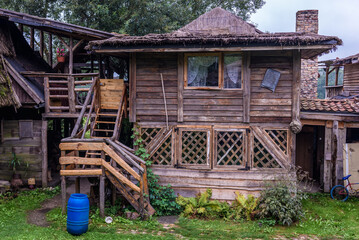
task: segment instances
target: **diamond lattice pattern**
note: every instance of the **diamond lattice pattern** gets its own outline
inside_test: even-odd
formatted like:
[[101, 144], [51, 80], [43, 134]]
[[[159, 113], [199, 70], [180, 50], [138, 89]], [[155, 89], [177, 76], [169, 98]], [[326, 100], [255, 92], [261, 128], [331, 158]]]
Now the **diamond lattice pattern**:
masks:
[[171, 165], [171, 159], [172, 161], [171, 152], [172, 143], [171, 138], [171, 134], [162, 144], [152, 157], [153, 163], [153, 164], [158, 165], [162, 165], [166, 166]]
[[146, 147], [152, 140], [157, 134], [161, 129], [162, 128], [141, 128], [141, 137], [143, 140], [144, 147]]
[[287, 153], [287, 130], [266, 130], [266, 131], [271, 138], [286, 155]]
[[281, 167], [278, 163], [273, 157], [266, 149], [259, 140], [255, 137], [254, 136], [254, 140], [253, 159], [253, 167], [256, 168], [279, 168]]
[[244, 145], [243, 137], [243, 133], [241, 132], [218, 132], [217, 135], [217, 165], [222, 166], [237, 166], [242, 165], [244, 164], [243, 157], [244, 152], [243, 143]]
[[195, 131], [183, 131], [182, 134], [182, 164], [207, 164], [207, 132]]

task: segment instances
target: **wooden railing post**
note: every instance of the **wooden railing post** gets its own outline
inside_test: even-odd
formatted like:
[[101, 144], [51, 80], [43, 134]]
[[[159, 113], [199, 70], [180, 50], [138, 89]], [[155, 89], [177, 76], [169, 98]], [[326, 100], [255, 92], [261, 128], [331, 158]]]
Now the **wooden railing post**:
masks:
[[68, 78], [68, 94], [69, 108], [69, 112], [71, 113], [75, 113], [76, 111], [75, 93], [75, 90], [74, 77], [70, 75]]
[[49, 87], [49, 77], [45, 77], [44, 80], [44, 87], [45, 103], [45, 112], [48, 113], [50, 112], [50, 98], [49, 94], [50, 96]]

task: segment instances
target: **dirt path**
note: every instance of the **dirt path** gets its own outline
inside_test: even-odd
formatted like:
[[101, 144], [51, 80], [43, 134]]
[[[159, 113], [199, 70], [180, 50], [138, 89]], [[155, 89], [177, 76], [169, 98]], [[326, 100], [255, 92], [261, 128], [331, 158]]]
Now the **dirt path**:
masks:
[[34, 210], [29, 212], [27, 217], [27, 221], [29, 224], [33, 224], [39, 226], [46, 227], [50, 226], [50, 224], [46, 219], [46, 213], [53, 209], [61, 206], [61, 195], [59, 194], [52, 198], [44, 201], [41, 206], [41, 208], [37, 209]]

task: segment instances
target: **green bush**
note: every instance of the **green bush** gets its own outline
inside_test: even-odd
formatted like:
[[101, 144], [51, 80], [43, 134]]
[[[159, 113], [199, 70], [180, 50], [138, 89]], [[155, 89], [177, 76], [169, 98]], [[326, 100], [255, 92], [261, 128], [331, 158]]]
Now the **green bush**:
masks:
[[178, 197], [176, 201], [180, 206], [184, 209], [181, 215], [185, 217], [198, 218], [212, 219], [219, 218], [226, 218], [231, 215], [231, 210], [229, 204], [225, 202], [220, 202], [217, 200], [210, 200], [212, 193], [212, 189], [207, 189], [205, 192], [197, 194], [197, 197], [192, 197], [186, 198], [180, 195]]
[[259, 207], [260, 211], [259, 214], [261, 218], [268, 219], [272, 219], [276, 221], [276, 223], [283, 225], [290, 225], [294, 222], [300, 219], [304, 215], [302, 205], [302, 200], [304, 195], [297, 190], [295, 186], [289, 185], [283, 183], [279, 183], [275, 185], [270, 187], [269, 187], [262, 191], [260, 198], [260, 203]]

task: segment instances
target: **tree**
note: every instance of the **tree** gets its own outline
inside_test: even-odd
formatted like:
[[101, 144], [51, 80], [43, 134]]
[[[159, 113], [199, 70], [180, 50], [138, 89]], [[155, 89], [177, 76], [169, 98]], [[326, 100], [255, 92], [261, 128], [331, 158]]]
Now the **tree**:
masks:
[[249, 16], [265, 4], [264, 0], [1, 0], [0, 7], [44, 17], [52, 18], [56, 20], [60, 20], [79, 25], [106, 31], [111, 32], [125, 33], [133, 35], [143, 35], [149, 33], [163, 33], [172, 31], [178, 29], [212, 8], [219, 7], [230, 11], [248, 21]]

